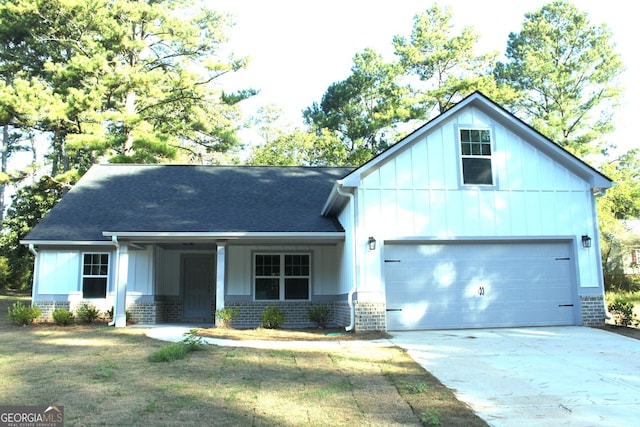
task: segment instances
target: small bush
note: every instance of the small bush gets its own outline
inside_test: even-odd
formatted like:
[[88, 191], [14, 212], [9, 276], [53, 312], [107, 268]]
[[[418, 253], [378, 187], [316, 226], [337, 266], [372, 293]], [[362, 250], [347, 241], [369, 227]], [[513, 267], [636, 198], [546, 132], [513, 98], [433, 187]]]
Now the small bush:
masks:
[[616, 298], [613, 302], [608, 305], [608, 311], [613, 315], [616, 325], [628, 326], [635, 323], [635, 315], [633, 311], [634, 304], [621, 298]]
[[42, 314], [41, 309], [37, 307], [27, 306], [23, 305], [21, 301], [15, 301], [13, 306], [8, 308], [8, 313], [7, 317], [15, 324], [21, 326], [26, 325], [31, 323]]
[[276, 329], [280, 327], [284, 323], [285, 319], [285, 314], [276, 307], [267, 306], [263, 311], [261, 318], [261, 327], [268, 329]]
[[180, 343], [172, 343], [166, 345], [159, 350], [151, 354], [149, 358], [150, 362], [171, 362], [175, 360], [182, 359], [186, 356], [187, 352], [187, 347]]
[[218, 326], [220, 327], [227, 328], [231, 326], [232, 322], [238, 318], [240, 314], [240, 311], [238, 307], [232, 308], [226, 307], [222, 309], [215, 311], [215, 316], [219, 321]]
[[94, 322], [99, 317], [100, 313], [96, 307], [89, 303], [85, 303], [76, 309], [76, 313], [77, 317], [81, 322], [90, 323]]
[[[113, 320], [114, 310], [114, 309], [113, 305], [110, 309], [104, 312], [108, 320], [111, 321]], [[125, 313], [126, 319], [126, 323], [130, 323], [131, 321], [131, 315], [130, 311], [126, 310]]]
[[198, 336], [196, 330], [191, 330], [185, 334], [185, 338], [182, 340], [182, 344], [186, 347], [187, 351], [195, 351], [202, 350], [206, 347], [206, 343], [202, 337]]
[[316, 307], [312, 307], [308, 309], [308, 319], [316, 324], [318, 327], [323, 329], [326, 328], [329, 320], [329, 314], [330, 314], [328, 306], [318, 306]]
[[57, 325], [61, 325], [63, 326], [68, 325], [74, 322], [74, 317], [73, 313], [65, 308], [58, 308], [53, 311], [52, 317], [54, 321]]

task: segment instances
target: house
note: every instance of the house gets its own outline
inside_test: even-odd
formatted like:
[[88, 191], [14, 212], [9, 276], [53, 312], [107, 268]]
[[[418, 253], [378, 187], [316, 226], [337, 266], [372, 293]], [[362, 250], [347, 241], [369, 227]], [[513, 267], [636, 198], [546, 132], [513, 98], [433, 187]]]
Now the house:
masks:
[[331, 324], [358, 330], [386, 330], [600, 324], [606, 315], [595, 201], [613, 183], [477, 91], [359, 168], [141, 165], [95, 165], [45, 218], [22, 240], [36, 255], [32, 302], [49, 315], [56, 306], [72, 308], [85, 301], [115, 310], [115, 326], [125, 326], [125, 309], [139, 322], [213, 321], [216, 308], [239, 307], [237, 326], [257, 326], [264, 306], [276, 306], [286, 312], [286, 326], [308, 326], [307, 308], [321, 304], [330, 308]]

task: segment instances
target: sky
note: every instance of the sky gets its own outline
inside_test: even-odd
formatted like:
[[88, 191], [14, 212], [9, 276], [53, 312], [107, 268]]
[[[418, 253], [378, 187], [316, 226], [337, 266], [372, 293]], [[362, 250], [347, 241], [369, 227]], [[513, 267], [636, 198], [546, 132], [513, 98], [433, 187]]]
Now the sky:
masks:
[[[227, 11], [233, 15], [236, 23], [230, 32], [229, 48], [238, 56], [250, 56], [249, 68], [228, 77], [224, 84], [237, 88], [251, 87], [261, 90], [258, 96], [244, 102], [243, 112], [251, 115], [259, 106], [274, 104], [283, 110], [287, 121], [295, 125], [302, 125], [302, 111], [314, 102], [319, 102], [331, 83], [343, 80], [349, 76], [354, 54], [369, 48], [377, 50], [388, 59], [393, 59], [392, 39], [396, 35], [410, 36], [415, 14], [423, 12], [434, 4], [430, 1], [406, 0], [385, 1], [375, 0], [326, 0], [322, 1], [286, 0], [207, 0], [207, 5], [220, 11]], [[621, 106], [616, 110], [615, 119], [616, 132], [611, 135], [610, 141], [624, 150], [640, 146], [640, 140], [633, 139], [631, 125], [636, 118], [634, 113], [640, 110], [640, 63], [638, 59], [635, 28], [638, 19], [630, 8], [633, 3], [626, 0], [572, 0], [578, 9], [587, 13], [590, 22], [597, 25], [605, 23], [613, 33], [613, 40], [626, 68], [620, 80], [625, 91]], [[476, 53], [496, 52], [504, 54], [510, 32], [520, 32], [526, 12], [535, 12], [552, 0], [444, 0], [436, 3], [442, 7], [451, 6], [456, 34], [463, 26], [472, 26], [480, 36]]]

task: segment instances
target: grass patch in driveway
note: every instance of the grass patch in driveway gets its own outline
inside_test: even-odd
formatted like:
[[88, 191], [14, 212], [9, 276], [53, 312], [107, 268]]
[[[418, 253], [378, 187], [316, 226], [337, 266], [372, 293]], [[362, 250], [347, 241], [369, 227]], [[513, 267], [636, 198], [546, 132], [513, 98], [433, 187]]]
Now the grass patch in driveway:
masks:
[[[383, 426], [433, 425], [436, 421], [445, 426], [487, 426], [467, 406], [457, 400], [453, 394], [419, 366], [402, 350], [392, 346], [381, 346], [355, 341], [326, 350], [301, 348], [281, 350], [207, 346], [203, 351], [189, 352], [184, 359], [166, 363], [151, 363], [149, 356], [164, 347], [166, 343], [148, 338], [144, 328], [113, 328], [102, 325], [77, 325], [64, 327], [49, 325], [12, 326], [1, 316], [0, 321], [0, 370], [0, 401], [4, 405], [59, 405], [65, 407], [66, 425], [89, 425], [292, 426]], [[6, 299], [0, 299], [0, 310], [6, 313]]]

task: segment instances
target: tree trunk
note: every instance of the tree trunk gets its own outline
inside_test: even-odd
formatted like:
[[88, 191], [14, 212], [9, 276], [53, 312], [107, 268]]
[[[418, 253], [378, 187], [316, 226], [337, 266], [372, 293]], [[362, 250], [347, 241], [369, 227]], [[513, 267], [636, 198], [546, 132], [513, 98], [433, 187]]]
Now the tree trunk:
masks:
[[[8, 166], [9, 148], [10, 144], [9, 125], [4, 123], [3, 128], [2, 153], [1, 154], [1, 168], [0, 172], [7, 173]], [[5, 203], [5, 196], [6, 184], [0, 180], [0, 221], [4, 220], [4, 214], [6, 206]]]
[[[134, 154], [133, 147], [134, 138], [133, 135], [133, 130], [130, 126], [125, 126], [126, 137], [123, 148], [123, 155], [127, 156], [131, 156]], [[133, 116], [136, 112], [136, 94], [132, 89], [127, 92], [125, 104], [126, 114], [128, 118]]]

